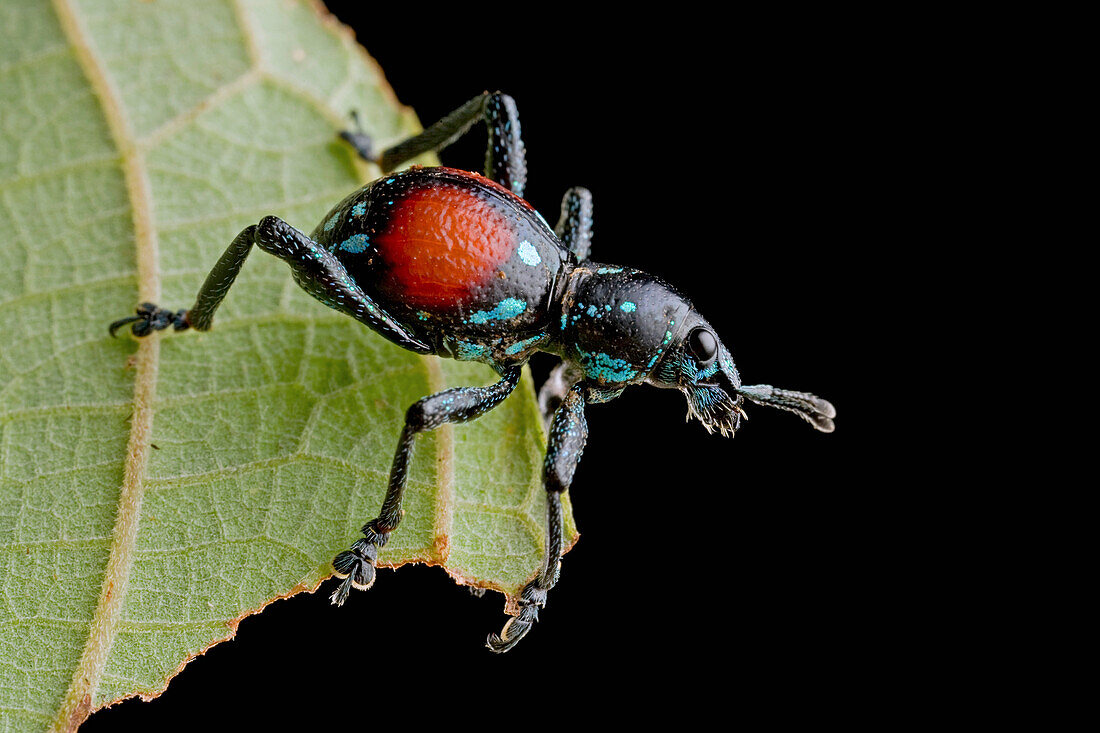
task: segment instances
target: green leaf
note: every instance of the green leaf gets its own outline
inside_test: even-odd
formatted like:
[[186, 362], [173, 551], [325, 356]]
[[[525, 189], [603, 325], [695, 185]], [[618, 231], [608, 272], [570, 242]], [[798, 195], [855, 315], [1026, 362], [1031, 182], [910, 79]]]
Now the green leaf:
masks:
[[[377, 514], [406, 406], [420, 397], [448, 386], [494, 382], [488, 367], [416, 357], [311, 299], [294, 285], [284, 264], [259, 252], [247, 262], [210, 332], [110, 339], [105, 326], [145, 299], [175, 308], [189, 306], [207, 271], [238, 231], [272, 213], [308, 232], [329, 207], [378, 171], [360, 164], [335, 134], [355, 108], [368, 131], [385, 145], [418, 129], [415, 117], [397, 103], [377, 67], [345, 30], [314, 4], [278, 0], [3, 0], [0, 11], [0, 433], [0, 728], [23, 730], [76, 727], [94, 710], [129, 696], [155, 697], [188, 660], [233, 635], [240, 619], [279, 598], [315, 589], [331, 574], [330, 559], [358, 536], [359, 525]], [[517, 594], [542, 561], [545, 500], [539, 482], [543, 437], [529, 376], [514, 396], [479, 422], [428, 433], [417, 444], [404, 521], [380, 558], [385, 565], [419, 562], [441, 565], [460, 582]], [[492, 629], [471, 629], [471, 644]]]

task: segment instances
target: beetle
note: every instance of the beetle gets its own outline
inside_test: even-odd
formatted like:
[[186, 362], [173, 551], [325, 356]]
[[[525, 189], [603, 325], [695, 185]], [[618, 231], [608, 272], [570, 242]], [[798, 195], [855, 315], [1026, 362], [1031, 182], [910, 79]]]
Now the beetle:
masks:
[[[550, 352], [562, 359], [540, 390], [539, 401], [549, 425], [542, 479], [548, 500], [545, 556], [537, 575], [521, 591], [518, 613], [486, 641], [493, 652], [507, 652], [530, 631], [558, 578], [563, 540], [562, 493], [569, 489], [587, 439], [586, 407], [616, 399], [628, 386], [644, 384], [682, 391], [690, 414], [707, 429], [731, 437], [740, 427], [746, 401], [793, 412], [824, 433], [834, 431], [835, 407], [813, 394], [742, 383], [729, 351], [708, 321], [672, 285], [639, 270], [590, 262], [592, 195], [578, 186], [564, 193], [558, 223], [552, 228], [523, 197], [526, 180], [525, 152], [515, 100], [505, 94], [484, 92], [415, 136], [375, 154], [371, 139], [360, 129], [339, 133], [364, 160], [377, 163], [385, 174], [337, 203], [309, 236], [271, 215], [239, 233], [210, 272], [190, 309], [173, 311], [148, 303], [108, 326], [111, 334], [127, 324], [139, 338], [165, 328], [206, 330], [253, 246], [287, 261], [297, 284], [323, 303], [358, 320], [392, 342], [417, 353], [486, 363], [500, 376], [492, 385], [452, 388], [421, 399], [408, 408], [379, 515], [362, 526], [362, 536], [332, 561], [335, 574], [342, 579], [330, 599], [342, 606], [352, 589], [369, 589], [374, 582], [376, 555], [399, 525], [410, 457], [417, 435], [443, 425], [474, 420], [500, 404], [518, 386], [522, 367], [536, 351]], [[419, 155], [446, 147], [481, 120], [488, 130], [484, 175], [446, 167], [413, 167], [401, 172], [390, 172]]]

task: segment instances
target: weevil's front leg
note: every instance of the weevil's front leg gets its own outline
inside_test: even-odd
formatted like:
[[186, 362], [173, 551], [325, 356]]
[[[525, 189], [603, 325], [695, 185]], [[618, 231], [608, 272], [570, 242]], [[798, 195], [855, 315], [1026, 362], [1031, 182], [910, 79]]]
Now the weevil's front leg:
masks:
[[564, 245], [574, 254], [579, 262], [583, 262], [589, 258], [592, 235], [592, 216], [593, 206], [591, 193], [582, 186], [568, 189], [562, 200], [559, 220], [555, 227], [555, 232]]
[[277, 217], [269, 216], [257, 223], [242, 230], [225, 251], [207, 277], [191, 309], [174, 313], [149, 303], [142, 304], [135, 315], [116, 321], [110, 325], [110, 333], [131, 322], [134, 335], [143, 336], [171, 325], [180, 331], [189, 327], [202, 331], [210, 330], [215, 313], [239, 273], [253, 245], [288, 262], [297, 283], [320, 301], [351, 316], [401, 346], [422, 353], [431, 353], [431, 348], [394, 320], [357, 286], [333, 254], [304, 234]]
[[560, 570], [560, 559], [563, 543], [563, 519], [560, 495], [569, 488], [587, 439], [587, 425], [584, 413], [588, 389], [582, 381], [574, 385], [566, 394], [554, 417], [549, 433], [547, 450], [543, 470], [543, 482], [547, 495], [548, 518], [546, 552], [543, 565], [537, 577], [522, 590], [519, 602], [519, 614], [509, 619], [499, 635], [491, 634], [487, 640], [487, 647], [497, 653], [507, 652], [522, 639], [538, 619], [538, 609], [545, 605], [547, 594], [557, 582]]
[[332, 604], [342, 605], [353, 588], [365, 590], [373, 584], [378, 551], [385, 545], [391, 533], [401, 521], [401, 508], [412, 450], [417, 435], [445, 424], [466, 422], [478, 418], [498, 405], [516, 388], [523, 370], [519, 365], [505, 370], [500, 381], [490, 386], [457, 388], [449, 389], [424, 398], [413, 404], [407, 412], [405, 424], [393, 459], [387, 491], [379, 516], [362, 527], [364, 537], [356, 541], [351, 548], [338, 554], [333, 562], [335, 574], [344, 579], [330, 597]]
[[376, 154], [371, 139], [361, 130], [341, 132], [341, 137], [348, 141], [364, 159], [376, 163], [386, 172], [393, 170], [403, 163], [427, 152], [436, 152], [448, 146], [464, 134], [479, 120], [484, 120], [488, 131], [488, 142], [485, 161], [485, 175], [522, 197], [524, 193], [526, 178], [525, 150], [522, 140], [518, 114], [514, 100], [509, 95], [498, 92], [486, 92], [470, 100], [420, 133]]

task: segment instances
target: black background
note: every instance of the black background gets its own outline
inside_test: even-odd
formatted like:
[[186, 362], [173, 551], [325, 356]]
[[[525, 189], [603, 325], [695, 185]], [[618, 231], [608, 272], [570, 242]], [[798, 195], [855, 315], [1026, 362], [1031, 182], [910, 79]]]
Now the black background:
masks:
[[[601, 720], [637, 715], [692, 724], [720, 716], [775, 723], [864, 715], [869, 701], [890, 694], [912, 636], [898, 612], [899, 562], [890, 539], [905, 508], [879, 470], [871, 438], [888, 436], [883, 396], [867, 386], [893, 366], [885, 346], [891, 323], [879, 287], [891, 249], [907, 245], [891, 234], [894, 201], [905, 192], [896, 169], [911, 136], [897, 92], [909, 73], [892, 57], [890, 27], [868, 35], [860, 18], [779, 11], [770, 16], [645, 13], [640, 7], [596, 21], [581, 7], [517, 13], [470, 5], [467, 18], [435, 17], [423, 8], [356, 10], [358, 2], [329, 2], [383, 68], [398, 97], [428, 124], [482, 90], [503, 89], [517, 100], [528, 152], [528, 199], [553, 222], [566, 187], [586, 185], [596, 201], [593, 260], [639, 267], [677, 284], [716, 327], [746, 380], [819, 393], [838, 406], [837, 433], [822, 435], [791, 415], [748, 405], [750, 419], [732, 442], [684, 421], [685, 403], [678, 393], [639, 388], [588, 412], [590, 440], [570, 494], [582, 538], [564, 560], [562, 577], [535, 629], [511, 654], [495, 656], [482, 643], [505, 620], [499, 594], [476, 599], [432, 567], [383, 570], [374, 588], [338, 610], [327, 603], [331, 580], [317, 593], [279, 602], [241, 623], [237, 637], [190, 663], [155, 702], [129, 701], [91, 716], [84, 730], [232, 725], [288, 727], [297, 715], [314, 716], [313, 726], [356, 727], [443, 716], [515, 727], [530, 719]], [[446, 164], [480, 170], [485, 136], [479, 129], [441, 156]]]

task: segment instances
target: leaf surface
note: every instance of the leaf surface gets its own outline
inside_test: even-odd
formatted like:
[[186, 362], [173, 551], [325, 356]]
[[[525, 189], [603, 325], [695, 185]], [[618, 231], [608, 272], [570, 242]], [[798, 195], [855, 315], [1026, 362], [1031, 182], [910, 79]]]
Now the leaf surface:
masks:
[[[0, 13], [0, 429], [0, 729], [74, 728], [94, 710], [130, 696], [155, 697], [187, 661], [235, 632], [240, 619], [278, 598], [314, 589], [331, 574], [330, 562], [377, 512], [405, 410], [412, 401], [441, 388], [494, 382], [489, 368], [412, 355], [308, 297], [294, 285], [284, 264], [257, 251], [246, 264], [209, 333], [162, 334], [142, 340], [107, 338], [106, 325], [144, 300], [187, 308], [208, 270], [237, 232], [271, 213], [308, 232], [331, 205], [373, 175], [335, 135], [353, 108], [379, 143], [391, 143], [418, 129], [415, 117], [396, 102], [379, 70], [345, 30], [313, 4], [266, 0], [4, 0]], [[441, 428], [418, 439], [402, 525], [382, 554], [380, 564], [436, 563], [461, 582], [504, 591], [511, 602], [542, 560], [545, 501], [539, 482], [543, 437], [529, 376], [514, 396], [475, 424]], [[471, 644], [491, 629], [471, 629]]]

